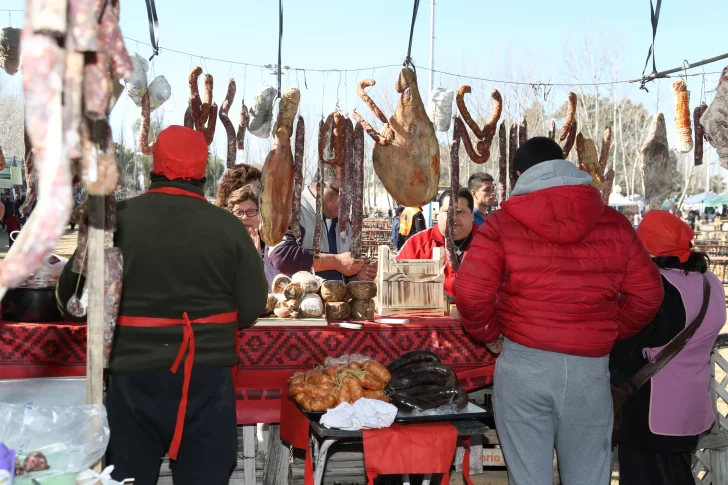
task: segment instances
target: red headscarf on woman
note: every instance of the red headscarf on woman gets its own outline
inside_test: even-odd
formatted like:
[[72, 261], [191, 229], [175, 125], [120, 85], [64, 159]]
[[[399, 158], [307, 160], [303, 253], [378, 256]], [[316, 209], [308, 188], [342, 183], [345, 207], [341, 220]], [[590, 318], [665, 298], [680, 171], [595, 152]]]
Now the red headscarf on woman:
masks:
[[654, 256], [675, 256], [683, 263], [687, 261], [690, 255], [694, 233], [689, 226], [676, 216], [667, 211], [659, 210], [652, 210], [646, 214], [637, 229], [637, 234], [647, 251]]

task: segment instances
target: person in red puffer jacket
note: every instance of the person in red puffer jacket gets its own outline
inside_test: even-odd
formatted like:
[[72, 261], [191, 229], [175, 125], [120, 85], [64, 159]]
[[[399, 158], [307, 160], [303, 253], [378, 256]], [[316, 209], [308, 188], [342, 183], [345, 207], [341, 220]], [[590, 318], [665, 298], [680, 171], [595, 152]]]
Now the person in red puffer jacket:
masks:
[[632, 336], [648, 325], [659, 309], [663, 296], [662, 278], [626, 217], [603, 203], [599, 191], [591, 186], [592, 177], [562, 158], [562, 148], [550, 138], [538, 137], [526, 141], [514, 155], [518, 179], [510, 198], [480, 226], [456, 277], [454, 288], [463, 328], [494, 351], [500, 352], [494, 378], [494, 402], [496, 425], [512, 485], [551, 483], [553, 450], [556, 446], [562, 480], [568, 484], [609, 484], [611, 461], [611, 436], [613, 417], [607, 358], [615, 342]]

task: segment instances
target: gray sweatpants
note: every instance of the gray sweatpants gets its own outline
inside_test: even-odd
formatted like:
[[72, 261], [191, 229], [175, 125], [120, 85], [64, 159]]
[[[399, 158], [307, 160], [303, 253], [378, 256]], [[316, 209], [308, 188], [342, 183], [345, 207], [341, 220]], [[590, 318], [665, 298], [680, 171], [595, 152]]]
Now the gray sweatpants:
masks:
[[613, 413], [609, 380], [608, 356], [597, 358], [578, 357], [532, 349], [505, 339], [502, 352], [497, 361], [494, 379], [494, 405], [496, 428], [508, 469], [510, 485], [553, 485], [553, 451], [556, 447], [562, 485], [606, 485], [610, 484], [611, 458], [611, 436]]

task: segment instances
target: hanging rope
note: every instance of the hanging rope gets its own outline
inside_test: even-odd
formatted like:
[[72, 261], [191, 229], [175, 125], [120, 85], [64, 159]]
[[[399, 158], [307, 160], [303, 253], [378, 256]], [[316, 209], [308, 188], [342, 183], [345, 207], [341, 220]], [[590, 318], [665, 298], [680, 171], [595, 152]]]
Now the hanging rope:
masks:
[[150, 62], [154, 57], [159, 55], [159, 40], [160, 32], [158, 19], [155, 4], [155, 0], [146, 0], [146, 4], [148, 16], [150, 40], [153, 51], [152, 55], [149, 59]]
[[281, 55], [282, 47], [283, 25], [283, 17], [282, 0], [279, 0], [279, 38], [278, 55], [277, 78], [278, 97], [282, 96], [281, 95], [281, 90], [282, 86], [281, 82], [282, 72], [282, 60]]
[[[657, 8], [655, 9], [652, 0], [650, 0], [651, 14], [651, 22], [653, 34], [653, 40], [650, 46], [642, 75], [643, 77], [640, 88], [648, 92], [645, 85], [650, 79], [657, 75], [655, 50], [654, 47], [660, 12], [662, 0], [657, 0]], [[650, 60], [652, 57], [653, 65], [653, 72], [647, 77], [645, 77], [645, 73]]]
[[414, 0], [413, 11], [412, 19], [411, 24], [407, 54], [404, 61], [404, 67], [411, 67], [414, 69], [415, 67], [411, 57], [411, 52], [413, 40], [414, 29], [416, 21], [417, 14], [419, 6], [419, 0]]

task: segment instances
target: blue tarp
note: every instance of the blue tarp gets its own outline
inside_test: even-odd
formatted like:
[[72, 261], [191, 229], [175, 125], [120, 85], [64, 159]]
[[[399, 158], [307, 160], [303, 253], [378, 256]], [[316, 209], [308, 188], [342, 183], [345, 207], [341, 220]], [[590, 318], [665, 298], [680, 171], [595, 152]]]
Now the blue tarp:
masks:
[[687, 205], [699, 204], [716, 199], [720, 195], [710, 192], [704, 192], [695, 195], [689, 196], [684, 199], [683, 203]]

